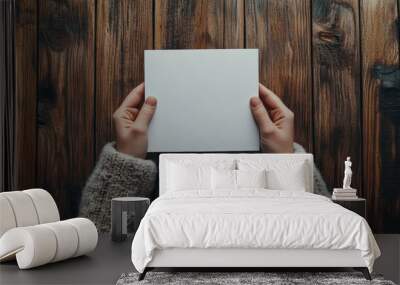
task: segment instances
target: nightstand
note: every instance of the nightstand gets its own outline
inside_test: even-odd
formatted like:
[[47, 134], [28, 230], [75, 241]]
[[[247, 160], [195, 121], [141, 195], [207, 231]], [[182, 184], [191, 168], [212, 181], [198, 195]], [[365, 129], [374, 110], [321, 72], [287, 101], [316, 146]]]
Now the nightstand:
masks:
[[[150, 204], [150, 199], [142, 197], [120, 197], [118, 198], [113, 198], [111, 202], [111, 236], [113, 241], [123, 241], [127, 238], [128, 234], [130, 234], [134, 235], [136, 231], [139, 226], [141, 220], [144, 216]], [[131, 231], [128, 233], [128, 224], [132, 225], [133, 228], [129, 227]]]
[[332, 199], [333, 202], [338, 204], [349, 210], [350, 210], [356, 213], [364, 218], [366, 218], [366, 199], [362, 198], [359, 198], [355, 199], [346, 199], [348, 200], [343, 199], [337, 200], [339, 199]]

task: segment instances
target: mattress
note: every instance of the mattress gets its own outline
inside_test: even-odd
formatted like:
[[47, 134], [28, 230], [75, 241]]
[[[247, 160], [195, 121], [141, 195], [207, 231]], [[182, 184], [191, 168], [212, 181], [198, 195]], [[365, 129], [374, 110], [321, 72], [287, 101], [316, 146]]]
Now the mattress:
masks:
[[181, 248], [229, 248], [274, 249], [331, 249], [338, 250], [342, 249], [359, 250], [367, 267], [372, 271], [374, 260], [379, 256], [380, 252], [369, 226], [365, 219], [333, 202], [326, 197], [306, 192], [294, 191], [284, 191], [260, 189], [242, 189], [238, 191], [231, 191], [227, 189], [216, 192], [192, 190], [166, 193], [154, 201], [141, 222], [132, 244], [132, 261], [136, 269], [141, 273], [152, 259], [156, 249]]

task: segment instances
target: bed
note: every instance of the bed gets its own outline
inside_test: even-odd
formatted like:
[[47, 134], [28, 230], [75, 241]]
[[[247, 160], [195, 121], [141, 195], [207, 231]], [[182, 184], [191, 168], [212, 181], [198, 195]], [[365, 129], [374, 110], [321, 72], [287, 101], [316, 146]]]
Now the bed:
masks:
[[154, 268], [189, 267], [235, 267], [239, 268], [294, 267], [351, 267], [362, 271], [366, 278], [370, 279], [374, 261], [381, 254], [367, 222], [360, 216], [332, 202], [329, 198], [313, 193], [313, 156], [309, 154], [161, 154], [159, 166], [159, 197], [153, 202], [139, 226], [132, 244], [132, 261], [136, 269], [141, 273], [138, 279], [143, 279], [147, 271]]

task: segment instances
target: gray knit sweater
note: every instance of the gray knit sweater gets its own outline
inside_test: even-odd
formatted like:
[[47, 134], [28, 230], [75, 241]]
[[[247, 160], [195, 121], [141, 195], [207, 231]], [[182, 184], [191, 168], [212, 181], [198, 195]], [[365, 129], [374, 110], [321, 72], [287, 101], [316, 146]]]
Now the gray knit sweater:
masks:
[[[96, 166], [93, 172], [89, 178], [83, 190], [80, 208], [80, 216], [86, 217], [92, 220], [96, 225], [99, 231], [106, 232], [110, 230], [111, 199], [115, 197], [130, 196], [134, 196], [151, 197], [154, 191], [157, 174], [157, 166], [153, 161], [136, 158], [119, 152], [115, 149], [114, 143], [109, 143], [103, 148]], [[318, 169], [314, 166], [314, 193], [327, 196], [330, 196], [325, 183]], [[305, 153], [304, 148], [297, 144], [294, 144], [294, 153]]]

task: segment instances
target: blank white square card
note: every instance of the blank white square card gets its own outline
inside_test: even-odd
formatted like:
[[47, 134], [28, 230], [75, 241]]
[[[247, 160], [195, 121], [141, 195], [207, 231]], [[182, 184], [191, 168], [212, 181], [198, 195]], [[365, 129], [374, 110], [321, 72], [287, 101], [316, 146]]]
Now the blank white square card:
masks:
[[202, 152], [225, 151], [254, 151], [259, 150], [259, 134], [250, 110], [249, 99], [253, 96], [258, 96], [258, 49], [209, 49], [205, 50], [145, 50], [145, 95], [157, 97], [157, 109], [149, 128], [149, 152]]

